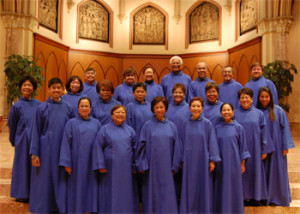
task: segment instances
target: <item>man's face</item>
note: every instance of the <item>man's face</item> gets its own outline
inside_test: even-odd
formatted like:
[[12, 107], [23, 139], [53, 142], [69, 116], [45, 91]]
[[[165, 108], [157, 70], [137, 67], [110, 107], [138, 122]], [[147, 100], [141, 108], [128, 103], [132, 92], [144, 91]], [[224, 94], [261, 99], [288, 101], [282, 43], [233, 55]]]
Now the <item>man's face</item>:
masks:
[[258, 79], [263, 75], [263, 71], [261, 67], [262, 66], [257, 65], [253, 67], [252, 70], [252, 78], [254, 79]]
[[224, 68], [222, 72], [223, 78], [224, 81], [226, 82], [230, 82], [233, 78], [234, 76], [232, 68], [228, 67], [227, 67], [225, 68]]
[[201, 62], [197, 64], [196, 68], [197, 74], [198, 72], [198, 76], [201, 80], [202, 79], [206, 78], [207, 74], [207, 68], [205, 63]]
[[89, 83], [91, 83], [95, 82], [96, 74], [96, 72], [92, 70], [85, 72], [85, 76], [83, 77], [85, 77], [85, 81]]
[[171, 68], [173, 72], [177, 74], [178, 73], [181, 71], [182, 67], [182, 66], [179, 59], [176, 58], [172, 60], [171, 64]]

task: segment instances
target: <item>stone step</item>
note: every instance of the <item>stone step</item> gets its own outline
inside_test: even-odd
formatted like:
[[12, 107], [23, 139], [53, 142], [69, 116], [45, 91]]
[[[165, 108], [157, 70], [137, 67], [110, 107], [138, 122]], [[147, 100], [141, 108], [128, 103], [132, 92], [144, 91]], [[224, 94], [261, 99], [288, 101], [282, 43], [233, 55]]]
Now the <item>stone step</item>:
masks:
[[16, 200], [14, 199], [1, 196], [0, 197], [0, 213], [12, 214], [15, 213], [22, 213], [29, 214], [29, 204], [27, 203], [16, 202]]
[[293, 214], [300, 213], [300, 200], [293, 200], [290, 205], [290, 207], [274, 206], [263, 206], [253, 207], [251, 206], [245, 207], [245, 214], [254, 214], [263, 213], [282, 214]]

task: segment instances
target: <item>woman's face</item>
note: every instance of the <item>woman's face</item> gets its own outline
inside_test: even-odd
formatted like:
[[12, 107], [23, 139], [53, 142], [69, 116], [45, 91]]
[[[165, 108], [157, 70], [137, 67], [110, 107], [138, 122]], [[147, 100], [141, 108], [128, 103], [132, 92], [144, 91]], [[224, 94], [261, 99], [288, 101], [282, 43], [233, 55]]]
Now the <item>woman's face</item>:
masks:
[[242, 93], [240, 96], [240, 104], [242, 107], [242, 108], [246, 110], [250, 108], [253, 102], [253, 98], [251, 98], [248, 94]]
[[166, 112], [166, 108], [163, 102], [159, 102], [155, 104], [154, 108], [154, 112], [156, 119], [160, 121], [164, 119], [164, 116]]
[[29, 80], [27, 80], [22, 84], [21, 89], [21, 93], [23, 97], [28, 99], [29, 98], [30, 98], [34, 90], [34, 88], [32, 84]]
[[70, 84], [70, 89], [72, 94], [77, 94], [80, 89], [80, 83], [78, 79], [74, 79]]
[[231, 122], [234, 115], [234, 111], [233, 110], [229, 104], [224, 104], [226, 105], [223, 105], [221, 112], [221, 114], [223, 118], [225, 123], [227, 123]]
[[127, 74], [125, 77], [125, 82], [129, 85], [133, 85], [134, 84], [135, 76], [134, 74]]
[[86, 119], [90, 117], [89, 116], [91, 109], [90, 103], [88, 99], [82, 99], [79, 104], [78, 109], [79, 114], [82, 118]]
[[112, 93], [110, 88], [105, 86], [102, 86], [99, 93], [100, 93], [100, 95], [101, 99], [105, 102], [107, 102], [111, 99]]
[[152, 68], [147, 68], [144, 73], [144, 77], [146, 81], [152, 81], [154, 78], [154, 73]]
[[206, 93], [207, 100], [211, 103], [215, 103], [217, 101], [218, 97], [218, 92], [216, 88], [210, 88]]
[[265, 91], [264, 91], [260, 93], [259, 100], [263, 107], [266, 108], [270, 102], [270, 98], [271, 99], [269, 94]]
[[126, 118], [126, 110], [122, 107], [121, 107], [117, 109], [113, 112], [112, 117], [113, 122], [118, 125], [122, 125], [124, 122]]
[[198, 119], [200, 117], [203, 110], [203, 107], [200, 101], [196, 100], [192, 102], [190, 107], [190, 111], [192, 115], [193, 120], [194, 119]]
[[143, 103], [147, 94], [146, 90], [142, 87], [137, 87], [133, 93], [134, 97], [139, 103]]
[[174, 91], [173, 96], [174, 102], [177, 104], [181, 104], [183, 101], [185, 97], [185, 92], [180, 88], [178, 88]]

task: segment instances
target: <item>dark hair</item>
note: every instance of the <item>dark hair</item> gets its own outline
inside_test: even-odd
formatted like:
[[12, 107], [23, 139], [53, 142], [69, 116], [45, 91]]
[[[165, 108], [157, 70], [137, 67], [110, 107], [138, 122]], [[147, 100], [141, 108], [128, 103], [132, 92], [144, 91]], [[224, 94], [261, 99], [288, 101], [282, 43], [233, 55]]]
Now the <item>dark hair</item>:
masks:
[[30, 82], [33, 86], [34, 92], [37, 88], [37, 82], [32, 76], [28, 75], [24, 76], [23, 76], [19, 82], [18, 84], [20, 91], [21, 89], [21, 88], [25, 81], [28, 81], [26, 80], [30, 81]]
[[190, 100], [189, 105], [190, 108], [192, 104], [194, 101], [200, 101], [202, 108], [204, 108], [204, 99], [200, 97], [194, 97]]
[[134, 87], [132, 88], [133, 92], [139, 87], [141, 87], [146, 91], [147, 91], [147, 87], [145, 83], [141, 82], [138, 82], [132, 86]]
[[264, 71], [263, 66], [260, 64], [262, 63], [256, 62], [252, 64], [250, 68], [252, 71], [253, 67], [257, 66], [261, 67], [262, 71]]
[[49, 88], [54, 84], [58, 83], [62, 85], [60, 86], [63, 86], [63, 84], [61, 80], [58, 78], [57, 77], [50, 79], [48, 82], [48, 88]]
[[95, 69], [91, 67], [88, 68], [83, 72], [86, 73], [89, 71], [94, 71], [94, 73], [96, 73]]
[[234, 111], [234, 107], [233, 106], [231, 103], [225, 102], [227, 103], [223, 103], [220, 108], [220, 112], [222, 112], [223, 106], [227, 104], [228, 105], [230, 106], [233, 111]]
[[253, 97], [253, 92], [251, 88], [243, 88], [239, 90], [238, 93], [238, 98], [240, 99], [241, 94], [246, 94], [250, 96], [252, 99]]
[[88, 100], [91, 108], [91, 101], [89, 97], [81, 97], [78, 102], [78, 108], [80, 103], [82, 100]]
[[206, 92], [212, 88], [215, 88], [219, 94], [219, 87], [217, 83], [213, 82], [208, 82], [206, 85], [205, 89], [205, 93], [208, 93]]
[[153, 72], [154, 75], [155, 73], [155, 71], [153, 67], [151, 66], [146, 66], [143, 70], [143, 74], [145, 74], [145, 72], [149, 67]]
[[123, 108], [127, 114], [127, 112], [126, 107], [123, 105], [116, 105], [110, 109], [112, 110], [110, 112], [112, 116], [113, 114], [113, 112], [119, 108]]
[[157, 103], [162, 102], [164, 105], [166, 109], [167, 112], [169, 103], [167, 99], [165, 97], [161, 96], [158, 96], [154, 98], [151, 102], [151, 110], [154, 114], [154, 107]]
[[78, 93], [82, 92], [83, 88], [83, 84], [82, 81], [79, 76], [71, 76], [67, 81], [65, 87], [66, 85], [66, 90], [69, 92], [71, 92], [70, 85], [72, 81], [77, 79], [80, 83], [80, 87], [78, 92], [80, 92]]
[[275, 121], [276, 120], [276, 116], [274, 110], [274, 103], [272, 93], [270, 89], [266, 87], [261, 87], [259, 90], [258, 96], [257, 99], [257, 108], [260, 109], [264, 109], [264, 108], [259, 98], [261, 93], [264, 92], [268, 93], [270, 97], [270, 102], [269, 102], [267, 107], [269, 111], [269, 118], [271, 121]]
[[172, 89], [172, 93], [174, 93], [177, 88], [183, 89], [182, 90], [185, 95], [186, 89], [185, 85], [180, 83], [176, 83], [173, 87]]
[[112, 94], [114, 92], [114, 88], [112, 82], [110, 80], [106, 79], [99, 81], [96, 86], [96, 89], [97, 93], [100, 93], [100, 91], [102, 87], [106, 87], [110, 89]]
[[137, 75], [136, 71], [131, 67], [127, 68], [123, 73], [123, 78], [124, 78], [128, 75], [133, 74], [135, 77]]

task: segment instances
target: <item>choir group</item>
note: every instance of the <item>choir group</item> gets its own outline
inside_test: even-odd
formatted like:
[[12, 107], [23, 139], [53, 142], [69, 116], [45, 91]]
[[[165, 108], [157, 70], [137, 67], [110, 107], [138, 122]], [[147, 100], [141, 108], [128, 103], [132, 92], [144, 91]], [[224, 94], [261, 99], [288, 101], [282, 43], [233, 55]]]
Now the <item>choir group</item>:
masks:
[[287, 153], [294, 145], [285, 112], [278, 105], [277, 89], [271, 81], [263, 77], [263, 68], [258, 62], [251, 66], [252, 78], [244, 87], [233, 79], [234, 71], [230, 66], [224, 67], [222, 73], [225, 82], [219, 85], [207, 77], [207, 65], [203, 62], [198, 63], [196, 69], [198, 76], [195, 81], [182, 72], [182, 59], [176, 55], [170, 59], [171, 72], [163, 77], [159, 86], [154, 80], [154, 71], [152, 67], [146, 67], [143, 73], [146, 82], [135, 82], [136, 72], [130, 67], [123, 73], [124, 83], [115, 88], [110, 80], [102, 80], [96, 83], [96, 71], [90, 68], [85, 71], [85, 83], [77, 76], [70, 77], [65, 85], [67, 93], [63, 95], [64, 88], [60, 78], [52, 78], [48, 83], [49, 98], [43, 103], [33, 98], [32, 94], [38, 88], [35, 79], [29, 76], [24, 76], [18, 85], [23, 96], [12, 106], [8, 120], [10, 131], [10, 142], [15, 148], [11, 188], [11, 196], [19, 201], [29, 201], [29, 211], [35, 213], [48, 213], [52, 212], [67, 213], [179, 213], [244, 213], [244, 205], [268, 205], [289, 206], [291, 199], [289, 187], [287, 164]]

